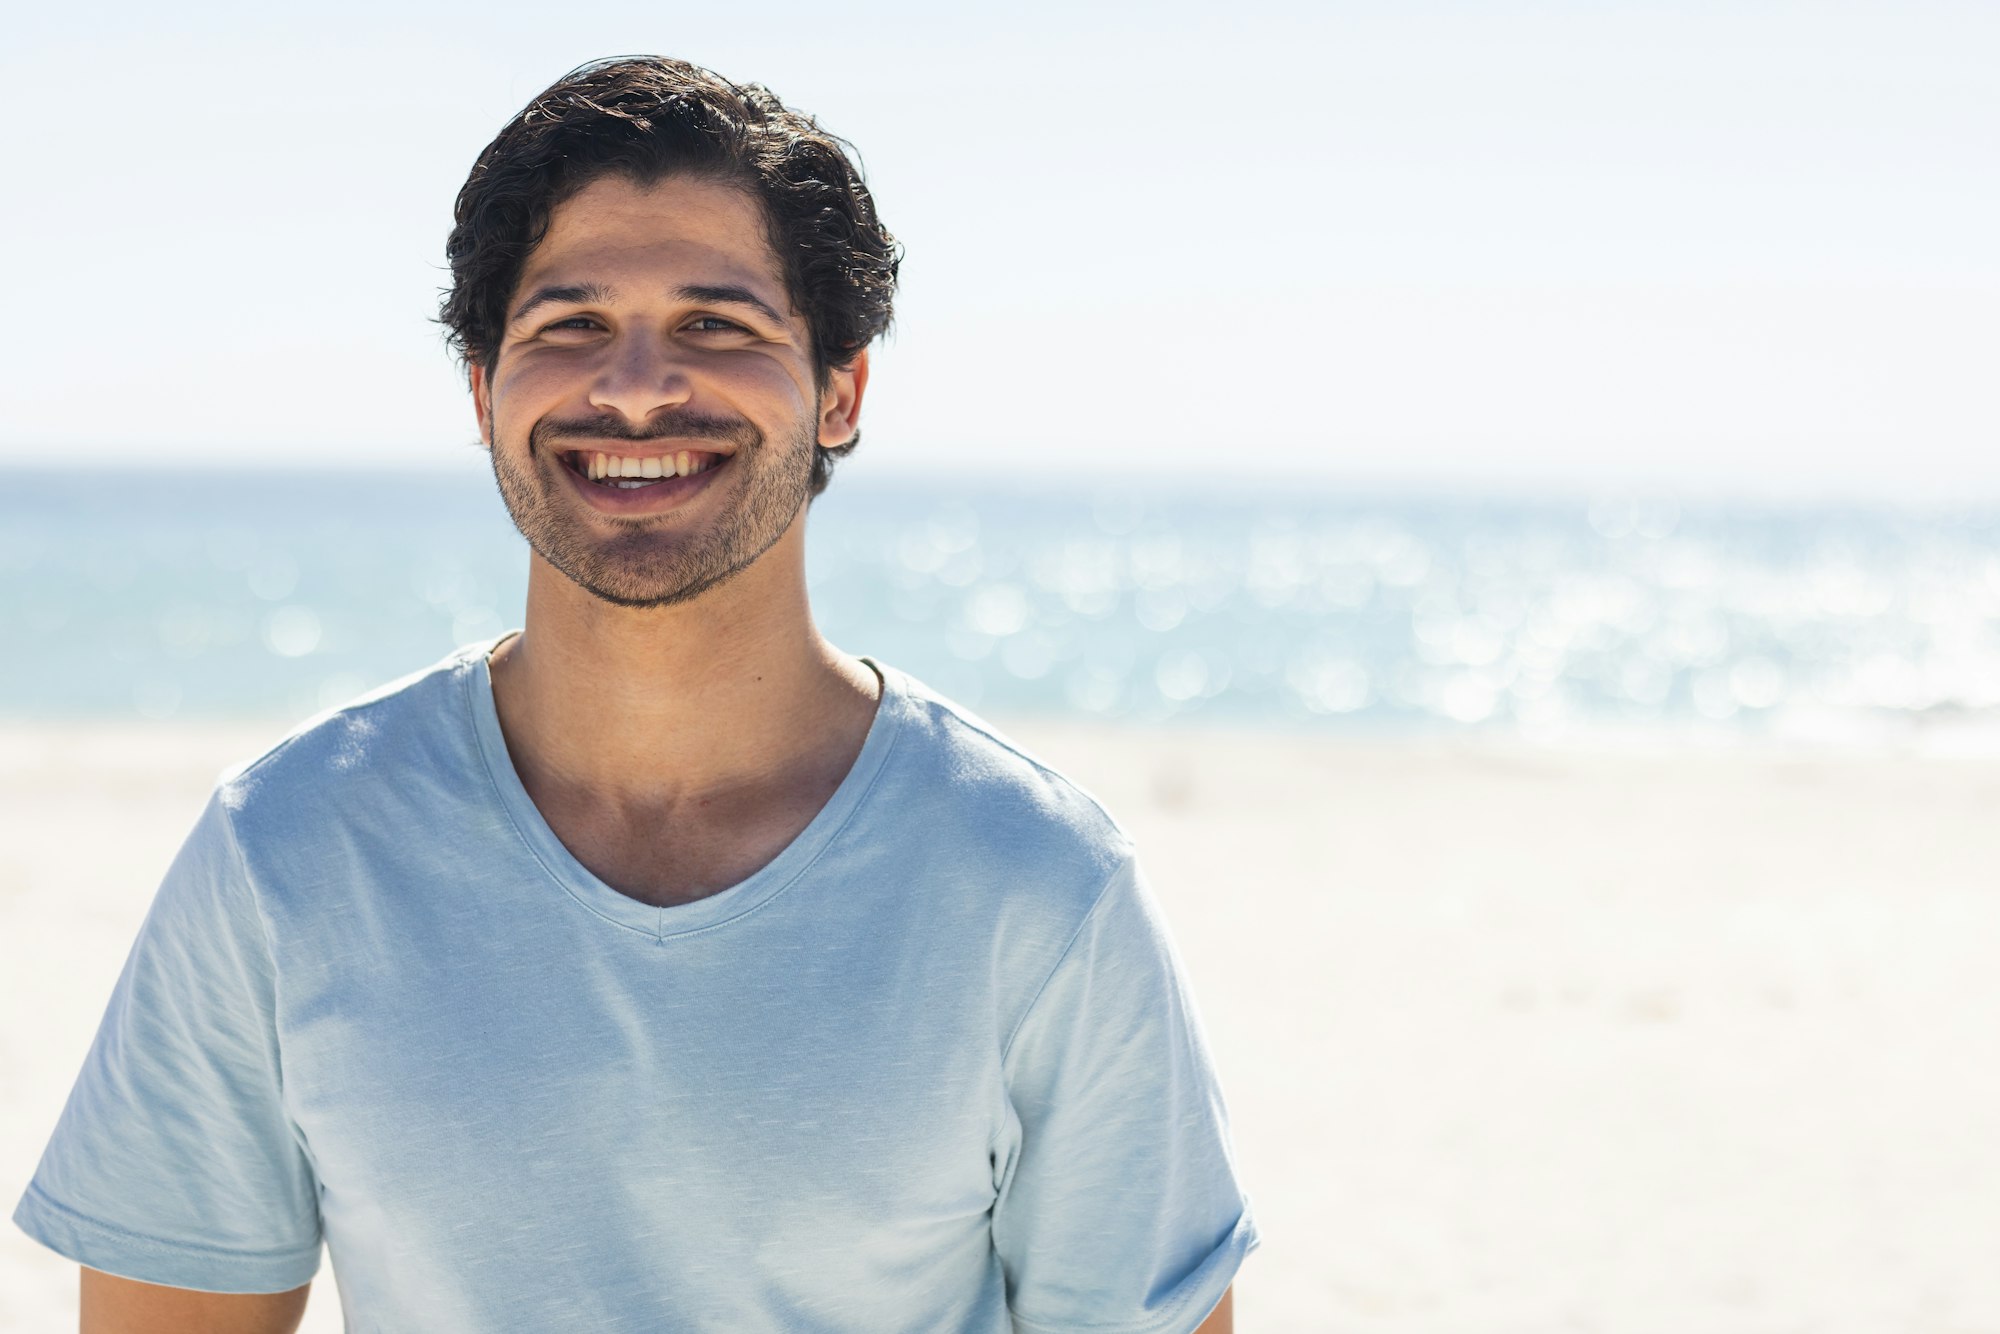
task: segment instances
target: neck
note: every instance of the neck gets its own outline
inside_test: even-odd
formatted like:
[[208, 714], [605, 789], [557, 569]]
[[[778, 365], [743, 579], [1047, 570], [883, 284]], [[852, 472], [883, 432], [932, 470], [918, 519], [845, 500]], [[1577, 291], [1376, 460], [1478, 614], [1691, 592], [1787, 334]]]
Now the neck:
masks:
[[671, 808], [705, 801], [709, 795], [758, 788], [812, 760], [823, 747], [866, 731], [879, 683], [867, 665], [838, 651], [818, 634], [805, 593], [801, 523], [780, 542], [735, 578], [680, 606], [638, 609], [610, 605], [585, 592], [537, 556], [532, 558], [524, 630], [498, 646], [491, 658], [495, 700], [510, 752], [528, 786], [628, 807]]

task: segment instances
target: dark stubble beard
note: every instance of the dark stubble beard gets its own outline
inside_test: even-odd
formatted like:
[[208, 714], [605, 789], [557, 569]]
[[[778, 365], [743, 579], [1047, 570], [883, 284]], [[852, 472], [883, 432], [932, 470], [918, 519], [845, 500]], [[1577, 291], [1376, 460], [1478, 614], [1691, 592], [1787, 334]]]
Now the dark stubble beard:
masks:
[[[664, 607], [688, 602], [745, 570], [781, 538], [808, 499], [816, 435], [808, 418], [794, 437], [772, 448], [763, 433], [749, 424], [687, 414], [656, 419], [637, 432], [610, 421], [540, 421], [530, 430], [525, 463], [499, 447], [490, 450], [497, 486], [514, 523], [536, 554], [591, 595], [614, 605], [637, 608]], [[580, 513], [580, 503], [567, 495], [558, 448], [586, 440], [639, 441], [668, 437], [724, 439], [736, 447], [723, 472], [712, 482], [733, 490], [733, 496], [703, 495], [697, 503], [719, 512], [697, 527], [669, 515], [626, 518]]]

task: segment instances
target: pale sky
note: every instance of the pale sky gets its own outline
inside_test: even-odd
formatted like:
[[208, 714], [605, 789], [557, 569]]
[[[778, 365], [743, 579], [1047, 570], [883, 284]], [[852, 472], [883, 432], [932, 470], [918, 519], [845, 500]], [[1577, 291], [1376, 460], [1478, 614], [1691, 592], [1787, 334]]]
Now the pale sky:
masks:
[[528, 97], [585, 58], [662, 51], [771, 88], [859, 145], [884, 217], [908, 247], [897, 333], [878, 354], [856, 469], [1310, 476], [1340, 482], [1566, 492], [1623, 488], [1787, 498], [2000, 498], [2000, 4], [1473, 3], [917, 6], [562, 4], [136, 5], [43, 3], [0, 47], [1, 234], [11, 317], [0, 324], [0, 460], [406, 464], [429, 469], [461, 462], [474, 432], [463, 386], [432, 325], [452, 198], [478, 150]]

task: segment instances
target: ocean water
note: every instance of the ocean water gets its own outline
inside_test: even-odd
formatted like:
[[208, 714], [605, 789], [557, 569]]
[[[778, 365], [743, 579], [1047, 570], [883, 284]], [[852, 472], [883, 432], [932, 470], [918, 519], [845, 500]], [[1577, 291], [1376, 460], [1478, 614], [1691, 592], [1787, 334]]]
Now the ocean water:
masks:
[[[840, 646], [892, 662], [981, 712], [1399, 733], [1479, 729], [1550, 735], [1660, 728], [1723, 736], [1864, 737], [1914, 725], [1978, 723], [2000, 712], [2000, 512], [1703, 508], [1661, 499], [1603, 497], [1587, 502], [1368, 496], [1287, 488], [1248, 490], [879, 479], [851, 468], [813, 508], [809, 570], [821, 628]], [[0, 610], [10, 651], [0, 657], [0, 718], [297, 719], [434, 661], [455, 646], [519, 625], [528, 557], [486, 474], [209, 471], [62, 472], [0, 469]]]

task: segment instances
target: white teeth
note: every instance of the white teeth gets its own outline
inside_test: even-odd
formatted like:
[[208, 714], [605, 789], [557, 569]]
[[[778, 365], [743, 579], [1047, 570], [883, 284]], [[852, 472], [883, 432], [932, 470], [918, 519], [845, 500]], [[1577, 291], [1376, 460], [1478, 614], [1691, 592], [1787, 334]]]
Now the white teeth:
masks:
[[[675, 454], [642, 458], [598, 453], [583, 454], [577, 462], [589, 480], [617, 483], [623, 478], [638, 481], [689, 476], [705, 471], [721, 461], [709, 454], [691, 451], [680, 451]], [[632, 489], [629, 485], [620, 489]]]

